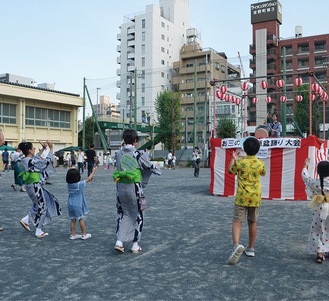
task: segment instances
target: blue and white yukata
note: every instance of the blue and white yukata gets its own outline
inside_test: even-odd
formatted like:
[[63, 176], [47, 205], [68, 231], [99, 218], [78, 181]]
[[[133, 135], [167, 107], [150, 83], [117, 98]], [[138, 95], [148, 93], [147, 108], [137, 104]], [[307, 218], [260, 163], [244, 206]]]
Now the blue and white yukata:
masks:
[[117, 219], [116, 234], [117, 240], [124, 242], [136, 242], [140, 241], [144, 222], [144, 212], [146, 211], [141, 210], [139, 203], [139, 199], [144, 196], [143, 188], [148, 184], [148, 181], [152, 173], [155, 174], [160, 175], [161, 173], [160, 169], [151, 163], [147, 154], [143, 151], [136, 150], [136, 148], [132, 145], [127, 145], [117, 152], [116, 162], [118, 171], [123, 171], [121, 164], [121, 159], [123, 155], [130, 155], [136, 159], [138, 164], [138, 168], [141, 172], [142, 178], [141, 182], [131, 183], [124, 183], [119, 181], [116, 183], [117, 191]]
[[37, 173], [38, 180], [32, 183], [28, 183], [28, 179], [26, 177], [25, 185], [27, 193], [32, 201], [33, 205], [29, 212], [29, 219], [35, 226], [40, 228], [45, 225], [51, 223], [53, 217], [61, 215], [61, 209], [58, 201], [54, 195], [44, 188], [44, 184], [47, 178], [54, 174], [55, 170], [52, 164], [52, 156], [53, 154], [51, 150], [43, 160], [38, 154], [32, 157], [26, 157], [21, 160], [20, 164], [21, 170], [27, 171], [26, 176], [29, 173]]

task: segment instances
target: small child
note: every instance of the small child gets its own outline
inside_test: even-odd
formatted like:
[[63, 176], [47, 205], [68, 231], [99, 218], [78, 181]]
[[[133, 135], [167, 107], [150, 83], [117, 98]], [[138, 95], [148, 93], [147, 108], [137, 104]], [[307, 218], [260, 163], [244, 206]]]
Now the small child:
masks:
[[[232, 227], [233, 244], [234, 250], [229, 259], [229, 264], [235, 265], [244, 251], [247, 256], [251, 257], [255, 256], [254, 244], [255, 244], [257, 229], [256, 224], [259, 213], [259, 208], [261, 204], [262, 190], [260, 176], [265, 176], [266, 172], [265, 163], [256, 157], [256, 155], [260, 148], [260, 143], [257, 138], [250, 136], [241, 140], [242, 147], [246, 154], [244, 158], [239, 158], [240, 152], [238, 151], [233, 151], [233, 155], [228, 167], [228, 173], [237, 175], [238, 186], [235, 198], [234, 215]], [[249, 243], [247, 248], [245, 249], [243, 245], [239, 244], [242, 225], [247, 216], [248, 221], [249, 237]]]
[[313, 218], [310, 231], [308, 246], [311, 253], [317, 253], [316, 262], [320, 264], [325, 260], [325, 253], [329, 251], [329, 217], [328, 219], [329, 211], [329, 183], [328, 179], [329, 175], [329, 161], [320, 161], [317, 166], [317, 172], [320, 178], [321, 179], [314, 179], [309, 176], [308, 169], [311, 160], [307, 158], [304, 163], [304, 167], [302, 171], [302, 177], [306, 187], [306, 193], [308, 197], [312, 199], [311, 203], [308, 205], [314, 209]]
[[[86, 186], [86, 182], [87, 183], [91, 181], [96, 171], [97, 167], [98, 166], [94, 166], [92, 172], [86, 180], [81, 181], [81, 176], [79, 170], [75, 168], [70, 168], [67, 173], [66, 177], [66, 181], [68, 184], [68, 210], [69, 216], [71, 220], [70, 225], [71, 232], [70, 239], [73, 240], [80, 238], [84, 240], [90, 238], [92, 234], [87, 234], [85, 228], [84, 217], [89, 211], [88, 207], [83, 190]], [[82, 235], [78, 235], [75, 230], [76, 220], [79, 220], [80, 230], [81, 228]]]

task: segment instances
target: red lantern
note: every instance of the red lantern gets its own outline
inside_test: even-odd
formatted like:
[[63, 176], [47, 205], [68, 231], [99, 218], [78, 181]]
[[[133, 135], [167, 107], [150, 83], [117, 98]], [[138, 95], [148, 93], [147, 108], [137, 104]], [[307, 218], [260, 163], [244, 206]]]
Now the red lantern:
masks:
[[240, 98], [236, 98], [236, 102], [235, 100], [236, 105], [240, 105], [241, 101], [241, 99]]
[[326, 93], [323, 89], [321, 92], [320, 98], [321, 96], [322, 101], [325, 97]]
[[231, 96], [228, 94], [225, 95], [225, 100], [226, 102], [230, 102], [231, 100]]
[[317, 91], [316, 91], [319, 96], [321, 96], [323, 90], [319, 84]]
[[317, 92], [317, 91], [319, 87], [320, 86], [316, 83], [313, 83], [312, 86], [312, 90], [313, 92]]
[[253, 104], [257, 104], [258, 102], [258, 98], [256, 97], [255, 96], [252, 100]]
[[236, 97], [234, 96], [231, 97], [231, 102], [234, 103], [236, 102]]
[[281, 102], [286, 102], [287, 98], [286, 96], [281, 96], [280, 99]]
[[296, 95], [295, 99], [296, 99], [297, 102], [301, 102], [303, 99], [302, 95]]
[[312, 94], [311, 99], [313, 101], [317, 100], [316, 99], [316, 95], [314, 94]]
[[219, 90], [217, 90], [216, 93], [217, 98], [222, 99], [221, 97], [223, 96], [222, 92]]
[[321, 99], [324, 101], [327, 101], [328, 99], [328, 94], [324, 91], [323, 91]]
[[264, 80], [262, 81], [261, 81], [260, 85], [262, 89], [267, 89], [268, 87], [268, 82]]
[[302, 79], [298, 77], [295, 79], [295, 85], [298, 87], [302, 85]]
[[265, 99], [266, 103], [271, 103], [272, 100], [270, 96], [267, 96]]
[[329, 98], [327, 93], [326, 92], [324, 99], [322, 100], [327, 101], [328, 101], [328, 97]]
[[224, 95], [227, 91], [227, 87], [224, 85], [223, 84], [220, 88], [221, 91]]
[[248, 89], [248, 82], [243, 82], [242, 81], [241, 86], [242, 91], [247, 91]]
[[276, 85], [279, 89], [280, 88], [284, 87], [285, 83], [284, 80], [281, 79], [276, 81]]

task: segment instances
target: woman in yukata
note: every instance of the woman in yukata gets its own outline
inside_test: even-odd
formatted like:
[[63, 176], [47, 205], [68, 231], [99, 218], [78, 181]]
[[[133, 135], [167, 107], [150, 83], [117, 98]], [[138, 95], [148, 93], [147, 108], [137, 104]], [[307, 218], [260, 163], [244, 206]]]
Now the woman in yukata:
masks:
[[[33, 203], [32, 207], [27, 215], [21, 219], [20, 223], [25, 230], [30, 231], [30, 222], [36, 227], [35, 235], [38, 239], [46, 236], [49, 234], [42, 230], [42, 227], [51, 222], [53, 217], [61, 215], [61, 209], [56, 197], [44, 188], [44, 184], [47, 178], [51, 176], [55, 171], [55, 170], [52, 164], [53, 148], [53, 143], [48, 140], [44, 143], [41, 143], [42, 147], [39, 153], [35, 154], [35, 149], [32, 143], [28, 142], [23, 142], [19, 144], [18, 148], [22, 151], [25, 156], [20, 163], [20, 169], [23, 171], [19, 174], [23, 179], [28, 194]], [[45, 149], [49, 148], [49, 152], [45, 158], [42, 158], [41, 155]]]

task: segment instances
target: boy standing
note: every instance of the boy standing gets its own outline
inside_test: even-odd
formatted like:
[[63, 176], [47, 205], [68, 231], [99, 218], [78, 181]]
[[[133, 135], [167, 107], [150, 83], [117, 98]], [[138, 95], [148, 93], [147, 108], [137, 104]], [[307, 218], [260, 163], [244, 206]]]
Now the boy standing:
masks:
[[[261, 204], [262, 190], [261, 185], [260, 176], [265, 176], [266, 172], [265, 164], [255, 156], [258, 152], [260, 148], [260, 141], [256, 138], [251, 136], [241, 141], [241, 148], [245, 151], [246, 155], [245, 157], [238, 159], [240, 152], [238, 151], [233, 151], [233, 155], [228, 167], [228, 173], [237, 175], [238, 186], [235, 200], [234, 211], [234, 215], [232, 227], [232, 234], [234, 250], [229, 259], [229, 264], [233, 265], [237, 263], [244, 250], [246, 255], [251, 257], [255, 256], [254, 246], [257, 232], [256, 223], [259, 213], [259, 208]], [[248, 217], [249, 243], [246, 250], [243, 245], [239, 244], [242, 224], [247, 216]]]

